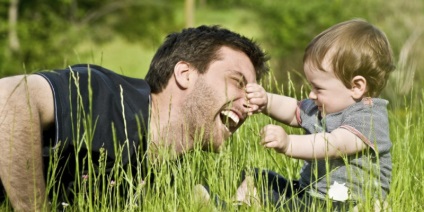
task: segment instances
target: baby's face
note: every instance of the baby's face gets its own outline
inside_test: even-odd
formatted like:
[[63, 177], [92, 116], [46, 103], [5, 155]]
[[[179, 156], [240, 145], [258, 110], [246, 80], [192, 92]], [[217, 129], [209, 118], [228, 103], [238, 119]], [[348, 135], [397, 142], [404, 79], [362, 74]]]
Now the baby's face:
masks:
[[346, 87], [341, 80], [339, 80], [335, 75], [332, 66], [327, 57], [323, 59], [322, 68], [325, 70], [320, 70], [311, 63], [306, 61], [304, 65], [304, 70], [306, 77], [308, 81], [311, 86], [311, 91], [308, 97], [316, 102], [315, 103], [323, 115], [328, 114], [339, 112], [345, 109], [356, 102], [352, 96], [352, 89]]

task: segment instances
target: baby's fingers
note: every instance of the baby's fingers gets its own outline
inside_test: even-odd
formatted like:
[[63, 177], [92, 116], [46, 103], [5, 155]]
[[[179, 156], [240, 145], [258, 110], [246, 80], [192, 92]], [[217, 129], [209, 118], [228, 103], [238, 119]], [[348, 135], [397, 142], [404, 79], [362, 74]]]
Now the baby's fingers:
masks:
[[260, 144], [266, 146], [271, 144], [272, 142], [277, 140], [277, 136], [274, 132], [275, 125], [267, 125], [262, 129], [261, 133], [262, 137], [261, 136], [261, 140]]
[[261, 132], [262, 134], [261, 145], [262, 145], [267, 148], [272, 148], [278, 151], [284, 150], [285, 146], [285, 137], [287, 137], [287, 135], [282, 127], [275, 125], [268, 125], [263, 128]]
[[260, 84], [254, 83], [250, 83], [246, 85], [245, 90], [247, 93], [251, 93], [261, 91], [263, 89], [262, 86], [258, 85]]
[[248, 115], [252, 115], [253, 113], [258, 112], [259, 106], [258, 105], [250, 104], [248, 107]]
[[277, 140], [277, 138], [275, 134], [267, 134], [263, 136], [261, 140], [261, 145], [268, 147], [272, 147], [270, 145]]
[[245, 88], [246, 95], [247, 94], [253, 94], [255, 95], [250, 95], [252, 98], [261, 96], [262, 95], [266, 94], [266, 92], [264, 88], [260, 85], [259, 84], [255, 84], [251, 83], [252, 84], [247, 84]]

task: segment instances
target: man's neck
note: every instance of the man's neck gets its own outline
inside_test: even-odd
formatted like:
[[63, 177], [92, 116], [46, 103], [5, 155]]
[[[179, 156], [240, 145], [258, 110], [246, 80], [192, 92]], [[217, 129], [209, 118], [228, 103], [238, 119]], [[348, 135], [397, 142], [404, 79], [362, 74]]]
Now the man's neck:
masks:
[[170, 157], [170, 158], [174, 158], [181, 154], [192, 147], [180, 144], [183, 136], [182, 131], [181, 114], [180, 110], [178, 106], [178, 102], [173, 101], [173, 97], [170, 95], [166, 95], [162, 92], [161, 94], [152, 94], [151, 112], [150, 116], [149, 131], [149, 137], [150, 143], [149, 148], [149, 152], [153, 154], [153, 158], [157, 158], [161, 159]]

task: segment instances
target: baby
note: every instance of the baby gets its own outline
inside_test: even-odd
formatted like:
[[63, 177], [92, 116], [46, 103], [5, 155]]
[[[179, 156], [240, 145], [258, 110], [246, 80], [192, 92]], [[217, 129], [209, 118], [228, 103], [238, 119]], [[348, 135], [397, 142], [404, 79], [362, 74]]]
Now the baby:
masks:
[[284, 124], [296, 127], [302, 127], [305, 131], [305, 135], [288, 135], [282, 127], [275, 125], [267, 125], [262, 130], [261, 144], [267, 148], [271, 148], [290, 157], [305, 160], [304, 165], [300, 172], [300, 180], [290, 181], [271, 171], [257, 169], [255, 175], [256, 180], [259, 176], [268, 181], [269, 197], [268, 202], [290, 209], [302, 207], [308, 208], [315, 202], [320, 202], [328, 208], [331, 201], [332, 207], [340, 208], [347, 207], [348, 203], [355, 204], [363, 198], [384, 199], [389, 191], [392, 167], [390, 151], [391, 145], [387, 109], [388, 101], [377, 97], [385, 86], [390, 73], [394, 70], [393, 54], [388, 40], [383, 32], [366, 21], [355, 19], [334, 25], [314, 38], [307, 47], [304, 56], [304, 72], [311, 87], [309, 99], [299, 101], [286, 96], [268, 93], [259, 84], [248, 84], [246, 88], [247, 98], [250, 103], [250, 113], [261, 112]]

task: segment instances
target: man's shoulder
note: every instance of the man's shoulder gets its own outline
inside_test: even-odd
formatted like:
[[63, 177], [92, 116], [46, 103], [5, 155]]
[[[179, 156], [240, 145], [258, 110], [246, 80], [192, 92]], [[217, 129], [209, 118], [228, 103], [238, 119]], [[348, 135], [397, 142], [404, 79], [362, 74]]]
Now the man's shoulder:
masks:
[[92, 82], [99, 82], [111, 86], [116, 85], [114, 86], [130, 87], [140, 89], [146, 89], [150, 93], [150, 87], [144, 79], [136, 78], [129, 77], [115, 72], [109, 69], [99, 65], [91, 64], [75, 64], [62, 69], [43, 70], [36, 73], [36, 74], [41, 75], [50, 80], [58, 80], [67, 81], [72, 78], [75, 81], [86, 81], [90, 78]]

